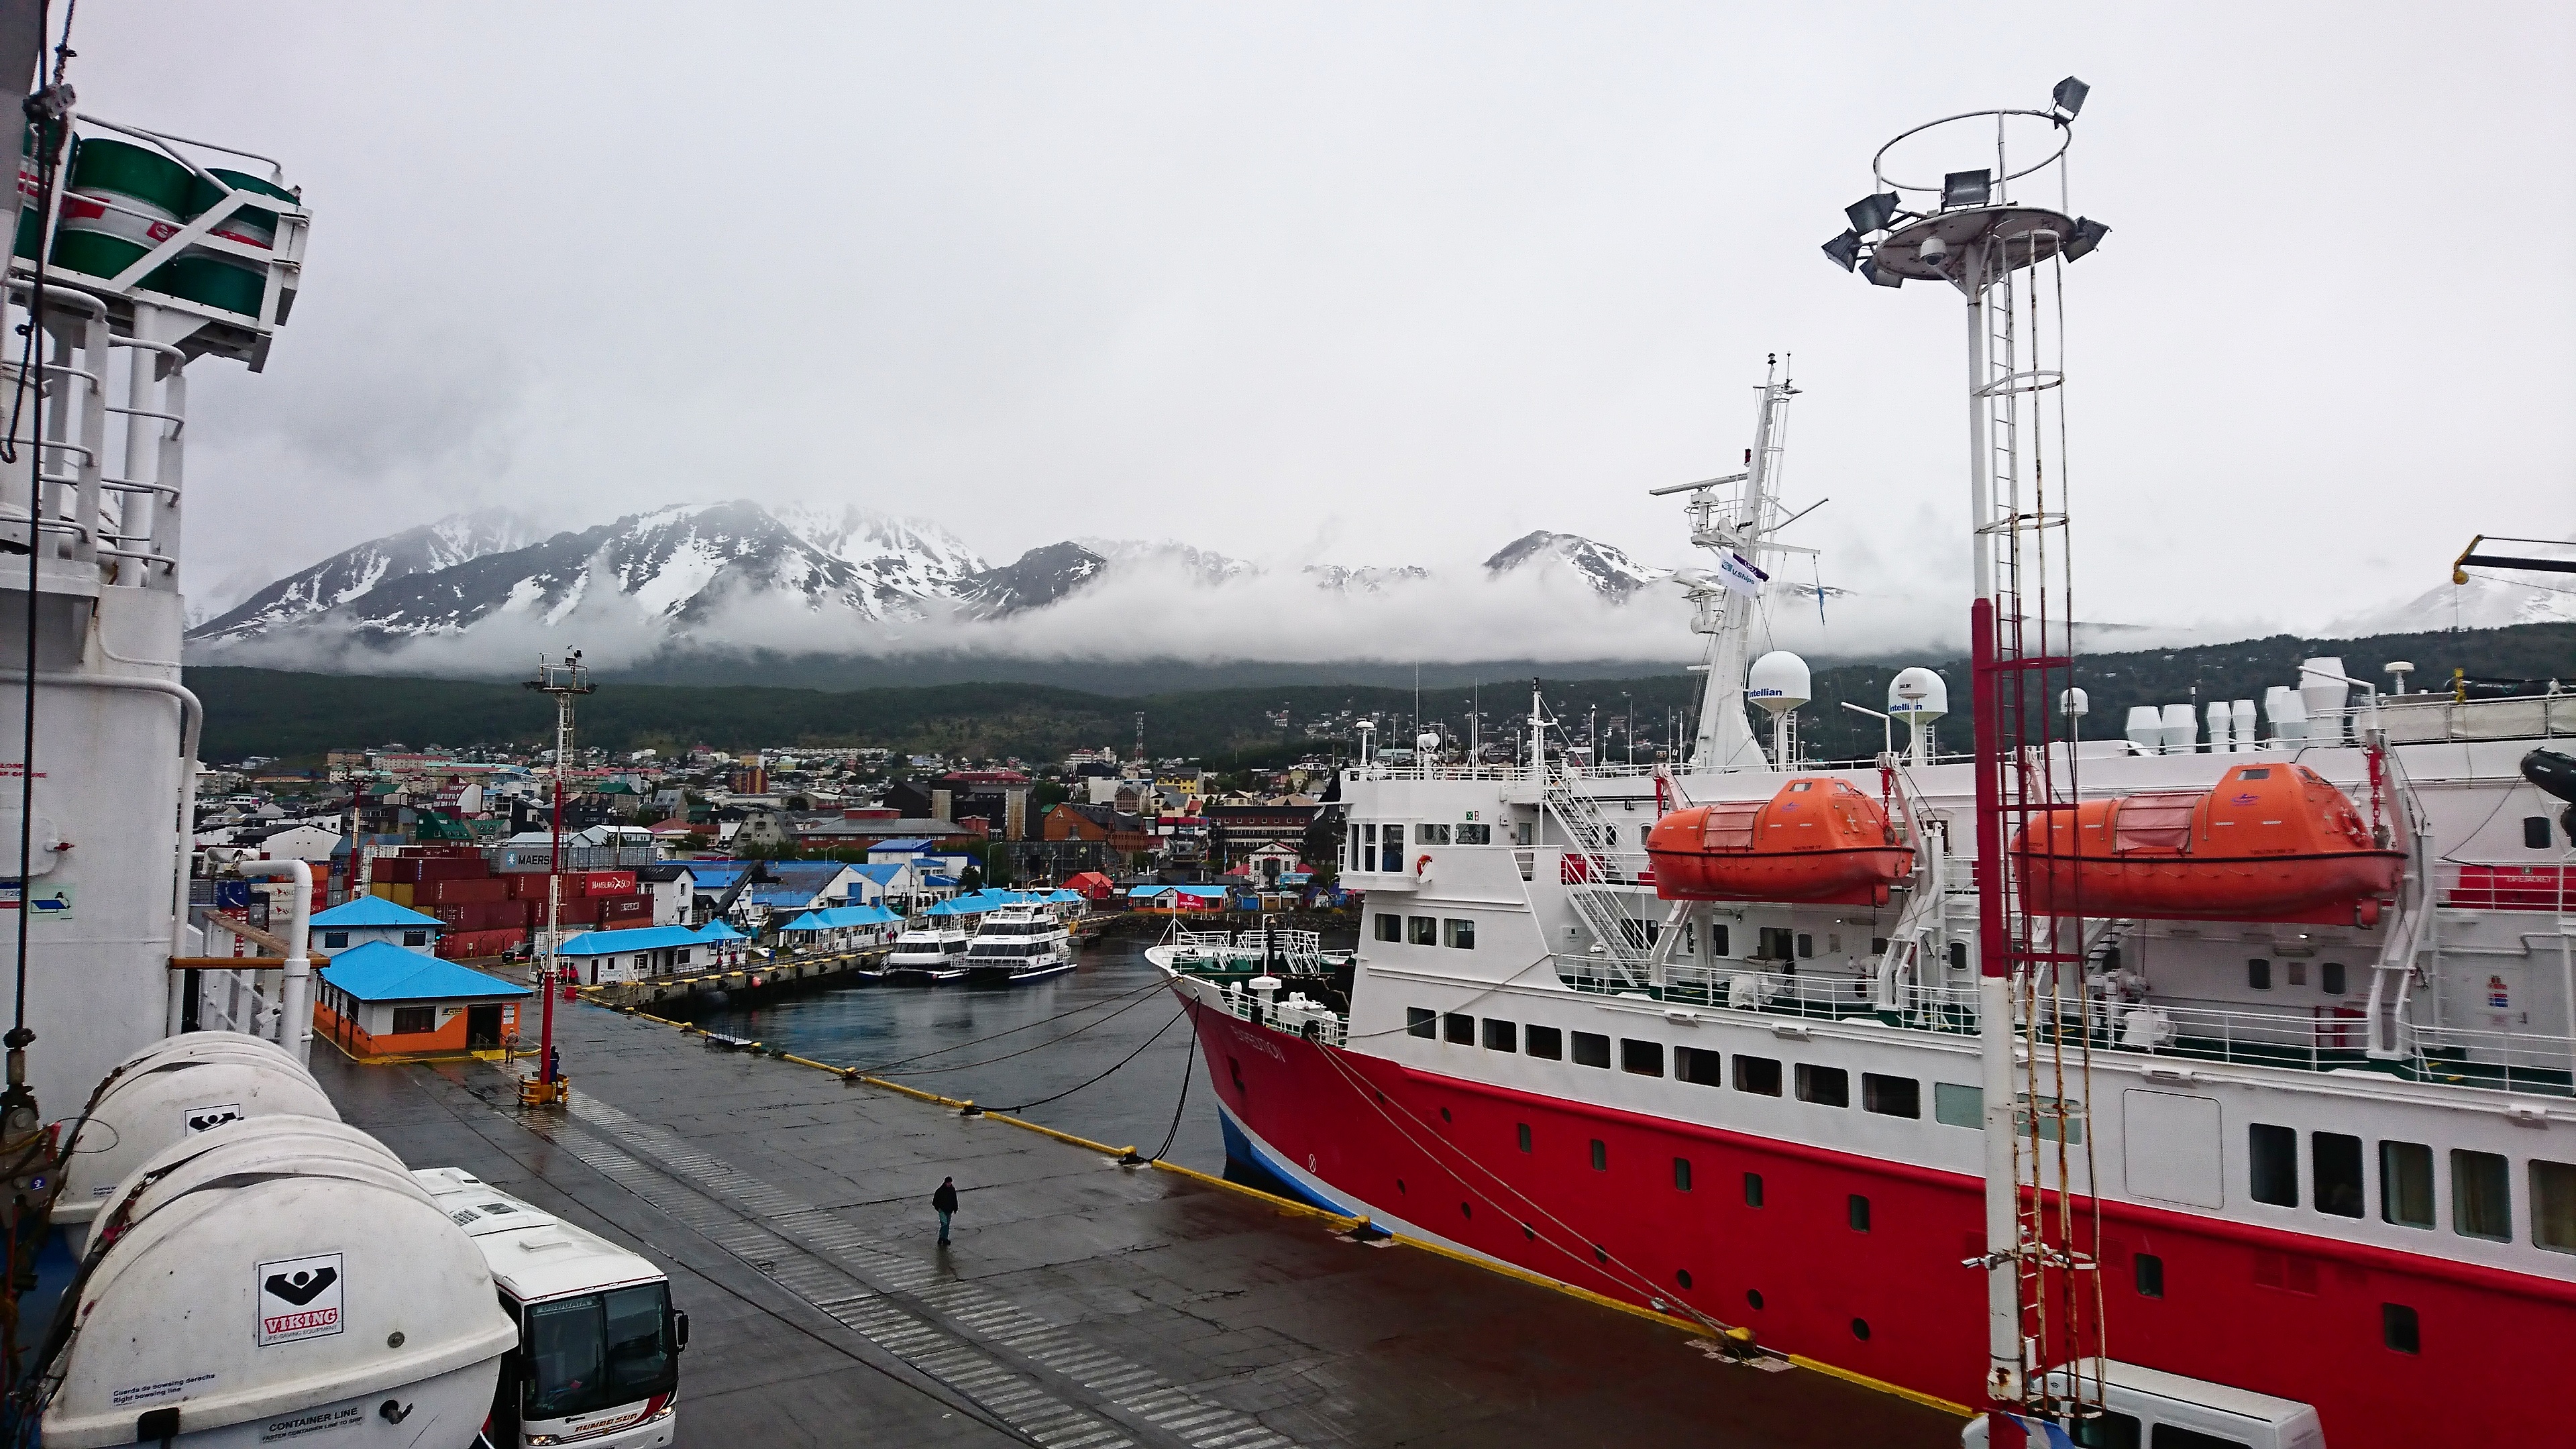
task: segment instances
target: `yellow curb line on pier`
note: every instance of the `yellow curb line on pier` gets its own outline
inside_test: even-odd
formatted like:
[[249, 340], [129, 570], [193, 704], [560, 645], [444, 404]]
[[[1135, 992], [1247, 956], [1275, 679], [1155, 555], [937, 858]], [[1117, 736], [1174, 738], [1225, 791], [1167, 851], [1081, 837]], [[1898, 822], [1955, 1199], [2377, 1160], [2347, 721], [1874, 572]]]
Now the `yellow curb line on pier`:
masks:
[[[1705, 1330], [1689, 1320], [1588, 1290], [1504, 1262], [1391, 1231], [1391, 1241], [1669, 1328], [1700, 1334]], [[1156, 1160], [1147, 1165], [1220, 1189], [1251, 1197], [1284, 1214], [1317, 1218], [1348, 1230], [1374, 1226], [1368, 1218], [1342, 1215], [1179, 1164]], [[1963, 1418], [1973, 1418], [1979, 1412], [1961, 1404], [1799, 1354], [1760, 1349], [1796, 1366]], [[962, 1110], [974, 1106], [970, 1100], [951, 1098], [857, 1071], [786, 1053], [776, 1053], [778, 1059], [891, 1091], [924, 1102]], [[1115, 1158], [1130, 1156], [1135, 1149], [1114, 1147], [1001, 1112], [984, 1111], [980, 1116]], [[635, 1008], [629, 1014], [684, 1031], [699, 1030], [688, 1023], [657, 1017]]]

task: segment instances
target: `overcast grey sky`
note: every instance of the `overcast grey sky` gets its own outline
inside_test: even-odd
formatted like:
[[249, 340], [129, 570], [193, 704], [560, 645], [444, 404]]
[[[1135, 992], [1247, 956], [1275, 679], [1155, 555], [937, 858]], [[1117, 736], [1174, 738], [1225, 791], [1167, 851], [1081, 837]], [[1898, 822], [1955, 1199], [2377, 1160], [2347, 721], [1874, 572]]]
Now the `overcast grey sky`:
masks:
[[2068, 72], [2093, 84], [2075, 148], [2074, 204], [2116, 230], [2068, 280], [2079, 614], [2160, 625], [2221, 618], [2305, 627], [2430, 588], [2469, 535], [2576, 532], [2576, 6], [2551, 5], [950, 5], [190, 4], [84, 5], [74, 75], [85, 110], [278, 155], [317, 212], [304, 291], [265, 375], [200, 363], [190, 433], [191, 590], [217, 602], [334, 549], [460, 508], [501, 503], [573, 527], [653, 504], [735, 496], [847, 500], [939, 520], [994, 558], [1072, 535], [1168, 536], [1257, 559], [1462, 566], [1531, 527], [1587, 533], [1661, 564], [1683, 563], [1676, 510], [1644, 489], [1731, 470], [1767, 351], [1797, 355], [1789, 497], [1834, 500], [1799, 532], [1825, 549], [1824, 580], [1953, 612], [1966, 595], [1961, 310], [1946, 291], [1869, 289], [1819, 257], [1886, 136], [1962, 108], [2036, 104]]

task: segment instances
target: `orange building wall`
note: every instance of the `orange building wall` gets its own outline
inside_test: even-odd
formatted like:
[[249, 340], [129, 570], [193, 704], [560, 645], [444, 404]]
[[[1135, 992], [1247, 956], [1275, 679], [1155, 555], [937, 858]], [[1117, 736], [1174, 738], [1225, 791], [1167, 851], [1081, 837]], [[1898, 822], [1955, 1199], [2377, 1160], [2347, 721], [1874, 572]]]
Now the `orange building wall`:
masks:
[[[432, 1033], [373, 1034], [318, 1002], [315, 1007], [314, 1033], [341, 1045], [348, 1053], [358, 1056], [407, 1055], [467, 1056], [471, 1051], [467, 1044], [469, 1013], [461, 1008]], [[503, 1002], [502, 1031], [505, 1037], [517, 1028], [516, 1003]], [[440, 1010], [450, 1003], [431, 1003], [432, 1010]]]

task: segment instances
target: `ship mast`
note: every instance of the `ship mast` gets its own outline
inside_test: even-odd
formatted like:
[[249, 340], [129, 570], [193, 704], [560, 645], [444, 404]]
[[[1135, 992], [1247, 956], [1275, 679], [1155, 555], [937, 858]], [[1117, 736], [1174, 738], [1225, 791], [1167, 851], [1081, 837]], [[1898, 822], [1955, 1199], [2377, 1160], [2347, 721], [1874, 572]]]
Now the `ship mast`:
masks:
[[[1970, 618], [1979, 914], [1979, 1030], [1983, 1063], [1986, 1253], [1968, 1261], [1988, 1274], [1989, 1408], [2067, 1423], [2100, 1413], [2102, 1336], [2099, 1211], [2088, 1126], [2091, 1035], [2082, 920], [2032, 915], [2008, 863], [2029, 825], [2048, 841], [2047, 812], [2075, 808], [2077, 751], [2058, 704], [2071, 682], [2073, 645], [2068, 583], [2062, 308], [2064, 267], [2090, 253], [2109, 229], [2068, 210], [2064, 161], [2088, 87], [2071, 76], [2057, 85], [2047, 108], [1984, 110], [1936, 120], [1898, 135], [1872, 157], [1872, 192], [1845, 210], [1850, 226], [1822, 249], [1831, 261], [1881, 287], [1913, 280], [1947, 283], [1966, 301], [1971, 507], [1976, 583]], [[1934, 172], [1925, 153], [1943, 148], [1949, 164], [1987, 165]], [[2015, 182], [2030, 196], [2054, 188], [2056, 205], [2014, 200]], [[1891, 176], [1890, 154], [1903, 147], [1902, 177]]]
[[1688, 590], [1694, 607], [1693, 629], [1710, 637], [1699, 669], [1706, 673], [1702, 705], [1687, 769], [1697, 772], [1760, 769], [1771, 763], [1765, 760], [1745, 710], [1745, 680], [1750, 631], [1759, 611], [1766, 554], [1811, 552], [1770, 541], [1789, 520], [1777, 517], [1778, 471], [1785, 445], [1787, 405], [1797, 392], [1780, 355], [1768, 358], [1765, 383], [1760, 387], [1753, 445], [1746, 450], [1744, 473], [1650, 490], [1650, 497], [1687, 493], [1692, 543], [1713, 553], [1715, 569], [1680, 569], [1674, 578]]

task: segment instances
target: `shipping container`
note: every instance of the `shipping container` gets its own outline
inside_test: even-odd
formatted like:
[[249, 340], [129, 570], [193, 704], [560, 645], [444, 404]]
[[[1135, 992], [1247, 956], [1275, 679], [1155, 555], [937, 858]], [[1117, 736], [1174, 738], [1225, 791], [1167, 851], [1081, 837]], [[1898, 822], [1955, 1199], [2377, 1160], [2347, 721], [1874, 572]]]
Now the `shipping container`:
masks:
[[473, 904], [503, 901], [509, 899], [509, 881], [493, 877], [461, 878], [425, 879], [416, 892], [416, 899], [435, 904]]
[[371, 893], [406, 907], [412, 906], [415, 888], [412, 884], [401, 882], [386, 882], [378, 879], [371, 887]]

